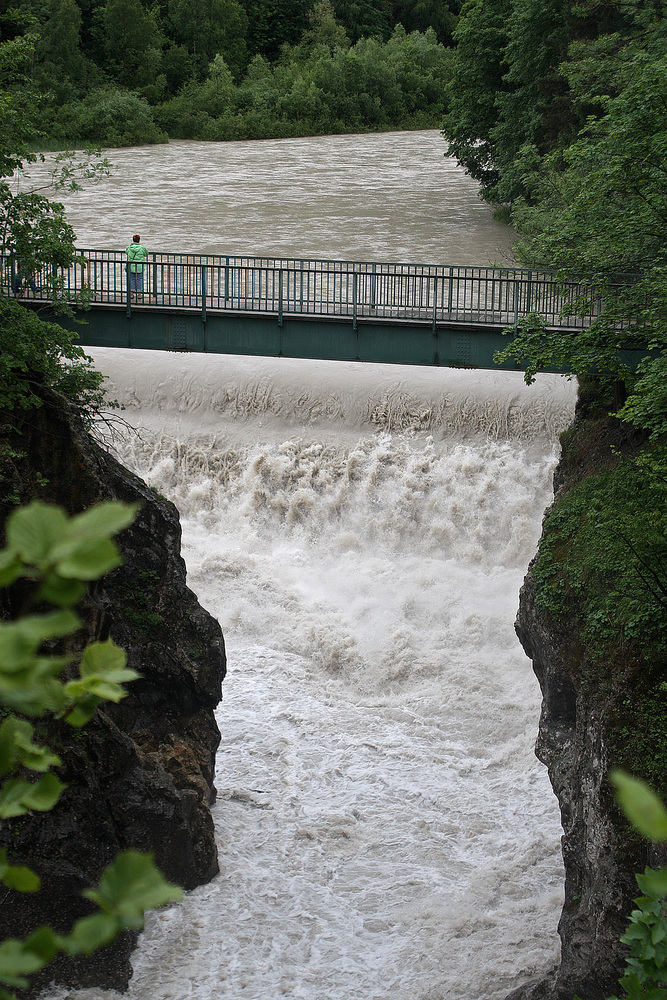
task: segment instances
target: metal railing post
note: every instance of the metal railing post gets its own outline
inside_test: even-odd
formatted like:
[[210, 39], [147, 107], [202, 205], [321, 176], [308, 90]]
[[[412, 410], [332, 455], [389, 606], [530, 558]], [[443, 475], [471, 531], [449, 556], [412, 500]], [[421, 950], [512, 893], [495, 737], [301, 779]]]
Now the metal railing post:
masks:
[[283, 269], [281, 268], [279, 272], [278, 304], [278, 323], [279, 327], [283, 327]]
[[435, 336], [436, 328], [437, 306], [437, 298], [438, 278], [437, 274], [434, 278], [433, 289], [433, 308], [432, 331]]
[[206, 311], [206, 298], [207, 292], [206, 269], [206, 265], [202, 265], [201, 270], [201, 288], [202, 306], [201, 310], [202, 316], [202, 322], [205, 324], [207, 320]]
[[453, 268], [454, 267], [450, 266], [449, 271], [449, 302], [448, 300], [449, 308], [449, 318], [452, 318], [453, 289]]
[[155, 301], [157, 303], [158, 294], [157, 289], [158, 285], [157, 278], [157, 262], [156, 258], [155, 253], [152, 254], [153, 260], [153, 268], [152, 281], [153, 289], [152, 293]]
[[128, 319], [131, 315], [131, 305], [130, 282], [130, 264], [128, 260], [125, 266], [126, 278], [126, 312]]
[[527, 289], [527, 305], [526, 312], [530, 312], [532, 303], [532, 271], [529, 271], [527, 280], [528, 284]]
[[226, 257], [225, 272], [225, 281], [224, 285], [225, 289], [224, 293], [226, 302], [230, 298], [229, 291], [229, 257]]
[[357, 272], [354, 270], [353, 275], [353, 331], [357, 331]]
[[376, 265], [377, 264], [373, 263], [372, 271], [371, 284], [371, 302], [370, 304], [372, 309], [376, 309]]

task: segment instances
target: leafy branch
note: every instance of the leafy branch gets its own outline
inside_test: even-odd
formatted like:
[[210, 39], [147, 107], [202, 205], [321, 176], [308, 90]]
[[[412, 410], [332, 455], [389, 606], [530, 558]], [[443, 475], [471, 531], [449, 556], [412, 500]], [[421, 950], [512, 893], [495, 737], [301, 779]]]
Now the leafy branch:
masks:
[[[619, 939], [630, 947], [625, 974], [619, 981], [628, 998], [642, 998], [646, 1000], [667, 1000], [667, 869], [645, 869], [645, 873], [635, 876], [642, 895], [633, 900], [638, 907], [630, 914], [628, 930]], [[667, 843], [667, 810], [661, 801], [645, 783], [619, 771], [612, 771], [610, 776], [619, 804], [634, 827], [646, 838], [656, 843]]]
[[[119, 702], [126, 694], [124, 685], [140, 676], [126, 666], [126, 654], [110, 640], [87, 645], [74, 672], [73, 657], [47, 651], [44, 645], [73, 635], [82, 624], [73, 607], [85, 593], [85, 583], [98, 579], [122, 561], [113, 537], [133, 522], [137, 506], [109, 501], [70, 518], [61, 508], [36, 501], [14, 512], [7, 522], [5, 550], [0, 551], [0, 586], [7, 587], [22, 579], [27, 582], [29, 594], [17, 619], [0, 623], [0, 705], [7, 714], [0, 727], [0, 821], [54, 808], [65, 787], [53, 771], [62, 761], [50, 747], [35, 741], [35, 731], [29, 719], [52, 715], [75, 727], [85, 726], [103, 701]], [[145, 910], [180, 898], [181, 890], [166, 882], [148, 855], [126, 850], [104, 871], [97, 888], [82, 894], [98, 908], [94, 913], [77, 921], [67, 935], [43, 925], [24, 940], [9, 938], [0, 943], [0, 1000], [14, 1000], [9, 990], [29, 988], [29, 976], [43, 969], [59, 951], [71, 956], [86, 955], [111, 942], [120, 931], [142, 929]], [[0, 850], [0, 880], [8, 889], [34, 893], [40, 889], [40, 879], [29, 867], [9, 863], [6, 850]], [[32, 611], [46, 603], [55, 606], [55, 610]]]

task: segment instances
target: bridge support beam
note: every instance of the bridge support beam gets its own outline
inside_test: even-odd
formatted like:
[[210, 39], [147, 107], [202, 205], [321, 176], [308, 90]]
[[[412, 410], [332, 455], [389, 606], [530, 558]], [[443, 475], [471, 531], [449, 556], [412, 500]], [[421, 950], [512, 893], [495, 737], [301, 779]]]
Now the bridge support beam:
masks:
[[[61, 316], [47, 316], [40, 301], [25, 303], [76, 334], [82, 347], [113, 347], [270, 357], [275, 356], [309, 359], [334, 360], [498, 370], [522, 370], [521, 366], [508, 362], [501, 366], [494, 364], [494, 353], [504, 348], [509, 341], [500, 327], [447, 321], [435, 323], [432, 317], [422, 321], [360, 316], [303, 316], [287, 313], [172, 309], [147, 305], [132, 308], [129, 316], [124, 305], [97, 305], [77, 317], [83, 324]], [[645, 348], [620, 350], [619, 358], [633, 369], [651, 352]], [[563, 374], [562, 370], [551, 369], [554, 373]]]
[[[144, 349], [340, 360], [417, 365], [496, 369], [493, 359], [494, 352], [506, 346], [507, 340], [499, 328], [473, 327], [468, 324], [436, 324], [432, 318], [423, 321], [368, 318], [358, 315], [339, 317], [309, 317], [283, 313], [229, 312], [207, 309], [206, 313], [182, 310], [171, 310], [144, 305], [133, 309], [129, 317], [123, 307], [96, 306], [83, 316], [84, 325], [54, 317], [56, 321], [76, 332], [82, 346], [125, 347]], [[513, 362], [503, 366], [515, 370]]]

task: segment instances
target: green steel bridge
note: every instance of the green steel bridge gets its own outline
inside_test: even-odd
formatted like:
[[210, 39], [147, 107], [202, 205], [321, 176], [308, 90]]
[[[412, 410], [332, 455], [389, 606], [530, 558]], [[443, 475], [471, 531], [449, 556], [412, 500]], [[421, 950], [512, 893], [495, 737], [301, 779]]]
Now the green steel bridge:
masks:
[[487, 267], [399, 264], [151, 253], [143, 271], [143, 293], [135, 303], [130, 296], [126, 255], [120, 251], [80, 250], [81, 261], [64, 273], [66, 291], [72, 294], [85, 291], [91, 302], [83, 325], [57, 319], [77, 332], [83, 346], [115, 347], [410, 364], [494, 368], [493, 354], [508, 344], [502, 330], [520, 326], [522, 317], [533, 310], [539, 312], [552, 330], [589, 326], [602, 309], [602, 299], [590, 291], [584, 309], [568, 315], [568, 306], [581, 291], [579, 285], [558, 282], [554, 271]]

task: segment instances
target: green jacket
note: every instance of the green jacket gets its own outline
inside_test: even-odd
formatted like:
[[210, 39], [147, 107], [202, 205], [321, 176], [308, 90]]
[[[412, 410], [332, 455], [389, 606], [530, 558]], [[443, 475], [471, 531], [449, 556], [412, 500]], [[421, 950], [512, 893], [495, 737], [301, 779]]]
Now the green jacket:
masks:
[[148, 256], [147, 248], [143, 244], [134, 242], [125, 249], [130, 263], [130, 272], [143, 272], [144, 262]]

